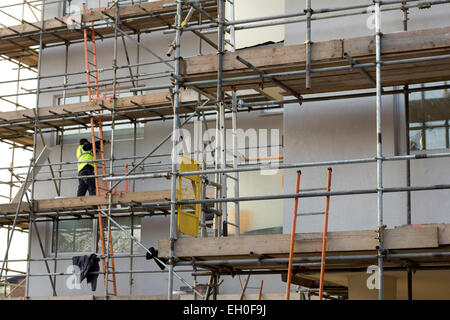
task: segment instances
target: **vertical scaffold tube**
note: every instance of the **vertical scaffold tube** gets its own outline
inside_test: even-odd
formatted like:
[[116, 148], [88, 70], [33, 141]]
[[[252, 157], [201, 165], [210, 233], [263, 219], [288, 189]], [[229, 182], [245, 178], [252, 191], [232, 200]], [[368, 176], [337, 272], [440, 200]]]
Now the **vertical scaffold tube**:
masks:
[[[223, 88], [222, 84], [223, 76], [223, 65], [224, 43], [224, 24], [225, 4], [225, 0], [218, 0], [218, 66], [217, 99], [219, 130], [219, 135], [216, 139], [220, 138], [220, 165], [221, 169], [226, 169], [226, 137], [225, 114], [225, 105], [223, 99]], [[222, 213], [223, 220], [222, 233], [223, 236], [227, 236], [228, 230], [228, 226], [227, 203], [219, 203], [219, 209]], [[221, 198], [227, 198], [227, 184], [226, 173], [220, 173], [220, 182], [221, 186], [220, 193]]]
[[[43, 37], [45, 24], [44, 23], [44, 15], [46, 2], [43, 0], [42, 2], [41, 13], [39, 44], [37, 80], [36, 95], [35, 118], [34, 125], [33, 148], [32, 166], [34, 168], [36, 164], [37, 152], [38, 130], [40, 133], [39, 118], [39, 112], [40, 96], [41, 84], [42, 56], [42, 52], [44, 48], [43, 43]], [[29, 291], [30, 285], [31, 259], [32, 236], [33, 210], [30, 210], [30, 212], [28, 242], [27, 267], [26, 278], [26, 282], [25, 295], [27, 298], [31, 295]], [[35, 180], [36, 170], [33, 170], [31, 180], [32, 178], [31, 187], [31, 195], [30, 199], [31, 205], [33, 205], [35, 190]], [[12, 232], [15, 230], [13, 228]], [[27, 178], [28, 181], [28, 175]]]
[[173, 288], [174, 266], [174, 244], [176, 236], [176, 184], [178, 168], [177, 141], [178, 143], [178, 127], [179, 119], [178, 115], [179, 101], [179, 95], [180, 85], [179, 81], [181, 53], [180, 49], [181, 35], [181, 25], [182, 5], [181, 0], [177, 0], [176, 28], [175, 59], [175, 83], [173, 95], [173, 121], [172, 144], [172, 164], [171, 168], [172, 173], [171, 180], [171, 204], [170, 227], [170, 254], [168, 284], [168, 300], [173, 300]]
[[381, 29], [380, 25], [381, 21], [380, 6], [380, 0], [374, 0], [375, 4], [375, 27], [376, 49], [376, 115], [377, 151], [377, 211], [378, 221], [377, 225], [378, 235], [378, 266], [379, 300], [384, 300], [383, 261], [384, 248], [383, 239], [384, 235], [383, 214], [383, 196], [382, 163], [382, 102], [381, 65]]
[[306, 89], [310, 89], [311, 87], [311, 16], [312, 12], [311, 7], [311, 0], [306, 0], [306, 7], [305, 11], [306, 15], [306, 38], [305, 42], [306, 48]]
[[[237, 94], [235, 90], [233, 90], [232, 95], [232, 137], [233, 139], [232, 143], [233, 151], [233, 168], [238, 168], [238, 148], [237, 125]], [[240, 235], [240, 205], [238, 201], [234, 202], [235, 219], [234, 217], [235, 225], [235, 235], [238, 236]], [[231, 51], [235, 52], [236, 47], [235, 38], [235, 26], [231, 24], [230, 29], [230, 35]], [[239, 197], [239, 172], [234, 172], [234, 197]], [[233, 21], [235, 20], [235, 11], [234, 0], [230, 4], [230, 20]]]

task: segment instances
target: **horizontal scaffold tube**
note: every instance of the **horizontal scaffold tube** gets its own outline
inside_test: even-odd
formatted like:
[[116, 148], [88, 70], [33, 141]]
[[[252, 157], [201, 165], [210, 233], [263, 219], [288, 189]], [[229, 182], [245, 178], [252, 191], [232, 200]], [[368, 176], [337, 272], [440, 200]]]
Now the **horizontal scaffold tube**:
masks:
[[[270, 22], [258, 24], [251, 24], [249, 23], [271, 20], [276, 20], [288, 18], [302, 17], [306, 15], [304, 11], [299, 11], [294, 13], [260, 17], [255, 18], [230, 21], [224, 23], [228, 26], [225, 30], [230, 31], [230, 26], [242, 24], [247, 24], [243, 26], [235, 27], [235, 30], [242, 30], [246, 29], [259, 28], [276, 25], [283, 25], [293, 23], [305, 22], [306, 20], [302, 18]], [[369, 13], [367, 9], [368, 5], [367, 3], [365, 4], [361, 4], [331, 8], [324, 8], [314, 9], [312, 12], [313, 16], [310, 20], [322, 20], [343, 17], [349, 15], [361, 15]], [[396, 0], [394, 1], [384, 1], [381, 3], [383, 6], [388, 5], [403, 4], [399, 6], [385, 8], [381, 7], [381, 11], [385, 11], [402, 10], [402, 8], [409, 9], [416, 7], [420, 8], [423, 4], [423, 1], [417, 0], [410, 0], [406, 2], [417, 2], [414, 4], [408, 5], [404, 5], [402, 0]], [[201, 25], [191, 26], [182, 28], [183, 31], [191, 31], [214, 28], [218, 27], [217, 23], [209, 23]], [[438, 0], [434, 1], [427, 1], [426, 4], [430, 6], [450, 3], [450, 0]], [[350, 12], [333, 15], [329, 15], [321, 17], [316, 15], [342, 11], [356, 10], [357, 9], [364, 9], [357, 12]], [[174, 33], [173, 29], [164, 32], [167, 33]]]
[[[177, 262], [177, 266], [182, 266], [193, 265], [197, 266], [220, 265], [254, 264], [275, 263], [288, 263], [289, 258], [250, 258], [248, 259], [233, 259], [213, 260], [201, 261], [197, 260], [191, 261], [181, 261]], [[422, 253], [386, 253], [386, 259], [426, 258], [450, 257], [450, 252], [424, 252]], [[325, 261], [357, 260], [377, 260], [377, 254], [361, 254], [359, 255], [349, 255], [327, 256]], [[314, 256], [310, 257], [294, 257], [292, 261], [298, 263], [301, 262], [316, 262], [321, 261], [321, 256]]]
[[[315, 167], [323, 166], [344, 165], [376, 162], [376, 157], [371, 157], [369, 158], [365, 158], [342, 160], [321, 161], [287, 164], [281, 163], [252, 166], [245, 166], [236, 168], [216, 169], [211, 169], [195, 171], [189, 171], [176, 173], [179, 176], [202, 175], [207, 174], [243, 172], [251, 171], [298, 168]], [[397, 156], [387, 156], [382, 158], [383, 161], [391, 161], [410, 160], [432, 158], [437, 158], [450, 157], [450, 152], [443, 153], [417, 154]], [[132, 180], [134, 176], [132, 174], [127, 176], [119, 176], [108, 178], [112, 180], [122, 180], [126, 178]], [[154, 178], [151, 174], [149, 175], [139, 175], [137, 179]]]
[[[211, 203], [228, 202], [249, 201], [272, 200], [284, 199], [301, 198], [323, 197], [330, 196], [362, 195], [365, 194], [375, 194], [379, 191], [376, 189], [357, 189], [353, 190], [349, 190], [325, 192], [303, 192], [291, 194], [284, 194], [260, 196], [234, 197], [215, 199], [191, 200], [176, 201], [176, 205], [185, 205], [202, 204]], [[386, 193], [416, 191], [439, 190], [450, 189], [450, 184], [441, 184], [439, 185], [422, 186], [400, 187], [394, 187], [382, 188], [382, 192]]]

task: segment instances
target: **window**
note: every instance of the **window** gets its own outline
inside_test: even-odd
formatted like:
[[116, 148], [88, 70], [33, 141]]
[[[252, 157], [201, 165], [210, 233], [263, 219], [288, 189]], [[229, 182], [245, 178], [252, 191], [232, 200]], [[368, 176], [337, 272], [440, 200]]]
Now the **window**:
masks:
[[[82, 12], [82, 7], [83, 3], [86, 3], [86, 9], [95, 9], [99, 8], [99, 2], [102, 8], [110, 6], [115, 1], [109, 0], [65, 0], [63, 3], [63, 15], [68, 15], [77, 14]], [[125, 0], [121, 0], [120, 3], [121, 6], [134, 4], [132, 0], [127, 1]], [[142, 0], [139, 2], [156, 1], [154, 0]]]
[[[78, 143], [81, 138], [85, 138], [91, 141], [91, 130], [89, 125], [87, 129], [82, 127], [65, 132], [63, 140], [65, 144], [69, 144]], [[120, 123], [120, 121], [115, 121], [115, 141], [126, 140], [132, 140], [134, 136], [134, 125], [130, 123]], [[64, 99], [61, 95], [56, 98], [57, 105], [72, 104], [79, 103], [88, 101], [88, 95], [74, 95], [72, 96], [68, 96]], [[137, 123], [136, 139], [144, 139], [144, 129], [142, 123]], [[111, 137], [111, 127], [104, 125], [103, 128], [103, 135], [104, 139], [109, 140]], [[133, 93], [126, 91], [121, 91], [118, 97], [125, 97], [132, 96]], [[105, 109], [102, 113], [106, 115], [111, 113]], [[99, 136], [98, 132], [98, 128], [95, 128], [96, 136], [97, 138]], [[61, 139], [57, 137], [57, 144], [60, 144]]]
[[[52, 252], [56, 252], [56, 244], [57, 246], [58, 252], [92, 252], [93, 250], [94, 239], [93, 226], [93, 220], [87, 220], [60, 220], [58, 224], [54, 223], [53, 226]], [[56, 228], [58, 228], [58, 232], [56, 232]]]
[[[113, 248], [114, 254], [119, 253], [129, 253], [131, 248], [131, 244], [133, 244], [133, 252], [139, 251], [140, 246], [126, 234], [115, 225], [116, 224], [111, 223], [111, 236], [113, 244]], [[124, 229], [135, 236], [140, 241], [140, 233], [141, 223], [139, 217], [118, 217], [113, 219]], [[105, 246], [107, 246], [107, 233], [108, 221], [104, 219], [103, 223]], [[100, 237], [98, 234], [97, 252], [101, 252], [101, 246]], [[131, 222], [133, 219], [133, 230], [131, 227]]]
[[[240, 218], [240, 235], [255, 234], [282, 233], [283, 217], [283, 208], [284, 204], [282, 199], [268, 201], [249, 201], [241, 202], [239, 206]], [[262, 195], [270, 195], [283, 193], [283, 170], [275, 170], [269, 175], [263, 175], [259, 172], [241, 172], [239, 175], [239, 196], [243, 197], [247, 196]], [[235, 203], [228, 203], [228, 216], [231, 223], [236, 223], [235, 207]], [[234, 197], [234, 181], [228, 179], [227, 185], [228, 197]], [[231, 226], [228, 231], [230, 235], [235, 233], [235, 228]]]
[[82, 4], [87, 2], [87, 0], [65, 0], [63, 3], [63, 15], [68, 15], [77, 14], [82, 12]]
[[[53, 224], [52, 248], [52, 252], [56, 252], [56, 244], [58, 247], [58, 253], [78, 253], [101, 252], [101, 246], [99, 234], [95, 234], [97, 227], [97, 222], [92, 219], [68, 220], [60, 219], [58, 225], [58, 232], [56, 232], [57, 224]], [[111, 224], [111, 230], [114, 253], [129, 253], [132, 242], [134, 253], [140, 248], [135, 241], [130, 239], [125, 233], [113, 224]], [[141, 222], [139, 217], [118, 217], [113, 219], [122, 226], [126, 230], [131, 233], [140, 241], [141, 237]], [[103, 218], [105, 241], [105, 247], [107, 239], [107, 220]], [[133, 228], [131, 228], [131, 222], [133, 219]]]
[[[409, 137], [411, 151], [441, 149], [450, 148], [449, 142], [450, 138], [449, 128], [450, 122], [450, 96], [449, 89], [434, 90], [409, 93], [409, 128], [410, 132]], [[422, 85], [411, 86], [411, 88], [436, 86], [446, 84], [442, 83], [430, 83]]]

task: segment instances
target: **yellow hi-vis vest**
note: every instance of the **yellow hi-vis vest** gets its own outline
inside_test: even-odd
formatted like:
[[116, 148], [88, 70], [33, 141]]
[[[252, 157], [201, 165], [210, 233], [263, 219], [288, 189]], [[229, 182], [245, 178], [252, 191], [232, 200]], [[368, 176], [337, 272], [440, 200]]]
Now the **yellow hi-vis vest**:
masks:
[[84, 151], [83, 149], [83, 145], [79, 145], [77, 149], [78, 173], [79, 172], [87, 165], [91, 165], [93, 166], [95, 165], [91, 162], [94, 159], [92, 150], [90, 151]]

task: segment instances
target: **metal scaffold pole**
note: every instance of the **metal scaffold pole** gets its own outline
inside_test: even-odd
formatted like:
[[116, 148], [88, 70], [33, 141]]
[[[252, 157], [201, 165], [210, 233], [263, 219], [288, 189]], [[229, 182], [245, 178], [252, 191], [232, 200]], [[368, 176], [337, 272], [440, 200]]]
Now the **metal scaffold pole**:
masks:
[[170, 244], [169, 263], [168, 292], [168, 300], [173, 300], [173, 294], [174, 267], [175, 265], [174, 248], [177, 235], [176, 216], [177, 205], [176, 207], [177, 195], [176, 188], [178, 168], [178, 131], [179, 115], [178, 115], [180, 100], [180, 84], [179, 79], [181, 63], [181, 50], [180, 50], [182, 27], [182, 0], [177, 0], [176, 26], [175, 57], [175, 79], [174, 77], [175, 85], [173, 91], [173, 126], [172, 133], [171, 178], [171, 191], [170, 214]]
[[[238, 168], [238, 161], [239, 157], [238, 152], [238, 146], [237, 123], [237, 110], [238, 106], [236, 90], [232, 90], [232, 139], [233, 155], [232, 153], [233, 161], [233, 168]], [[234, 203], [234, 213], [235, 217], [234, 219], [235, 235], [238, 236], [240, 235], [240, 205], [238, 201]], [[235, 27], [233, 24], [230, 28], [230, 39], [231, 51], [235, 53], [236, 47], [236, 38]], [[239, 197], [239, 172], [234, 172], [234, 176], [233, 180], [234, 186], [234, 197]], [[233, 21], [235, 20], [235, 0], [231, 0], [230, 5], [230, 20]]]
[[[225, 112], [225, 104], [223, 100], [223, 89], [222, 85], [223, 73], [223, 56], [225, 52], [224, 39], [225, 0], [218, 0], [218, 49], [217, 53], [218, 58], [217, 87], [217, 104], [218, 112], [217, 116], [218, 126], [218, 135], [215, 137], [221, 149], [216, 151], [220, 153], [218, 164], [219, 162], [222, 169], [226, 169], [226, 135]], [[228, 234], [228, 222], [227, 203], [219, 203], [219, 210], [222, 214], [222, 226], [220, 235], [227, 236]], [[227, 197], [227, 177], [225, 173], [219, 173], [220, 178], [218, 182], [221, 186], [219, 192], [219, 196], [223, 199]]]
[[[403, 94], [404, 104], [405, 125], [406, 155], [410, 155], [410, 141], [409, 118], [410, 113], [408, 85], [405, 85]], [[413, 272], [411, 267], [408, 263], [406, 270], [407, 276], [407, 290], [408, 300], [412, 300], [412, 274]], [[408, 31], [408, 8], [406, 7], [407, 1], [403, 0], [401, 9], [402, 13], [403, 31]], [[411, 192], [406, 192], [406, 224], [411, 224]], [[411, 186], [411, 161], [406, 159], [406, 186], [409, 187]]]
[[378, 268], [379, 300], [383, 300], [384, 298], [383, 264], [384, 252], [384, 233], [385, 227], [383, 223], [383, 174], [382, 131], [382, 94], [381, 71], [381, 67], [382, 63], [381, 58], [381, 36], [382, 38], [381, 26], [380, 0], [374, 0], [375, 6], [375, 30], [376, 52], [376, 119], [377, 153], [377, 162], [376, 160], [377, 168], [377, 208], [378, 220], [377, 224], [378, 238]]
[[311, 17], [312, 13], [311, 4], [311, 0], [305, 0], [306, 2], [305, 15], [306, 13], [306, 38], [305, 42], [306, 48], [306, 67], [305, 65], [306, 71], [306, 89], [311, 89]]
[[[35, 168], [37, 153], [38, 136], [40, 132], [39, 115], [40, 93], [41, 81], [40, 77], [42, 69], [42, 59], [44, 47], [43, 44], [43, 40], [45, 23], [44, 17], [46, 0], [42, 0], [39, 43], [37, 80], [36, 97], [34, 130], [33, 143], [33, 156], [30, 165], [31, 167]], [[25, 295], [28, 299], [30, 296], [30, 281], [31, 265], [32, 243], [34, 218], [33, 215], [33, 208], [31, 206], [29, 216], [29, 223], [28, 246], [27, 263], [26, 284]], [[34, 200], [36, 183], [35, 180], [36, 171], [32, 169], [31, 193], [30, 202], [33, 206]], [[26, 180], [23, 189], [26, 192]]]

